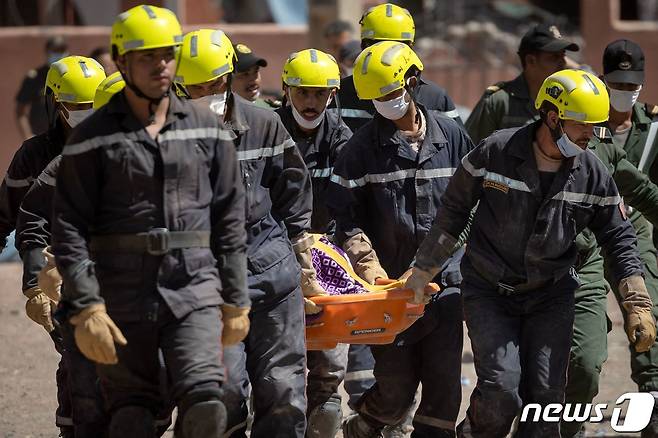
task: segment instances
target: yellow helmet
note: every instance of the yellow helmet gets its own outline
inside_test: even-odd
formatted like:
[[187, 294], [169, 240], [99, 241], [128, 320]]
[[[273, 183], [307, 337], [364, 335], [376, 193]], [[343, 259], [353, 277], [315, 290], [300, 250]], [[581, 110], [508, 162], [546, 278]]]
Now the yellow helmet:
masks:
[[50, 90], [54, 95], [56, 102], [81, 103], [92, 103], [94, 99], [94, 95], [97, 87], [106, 77], [103, 67], [94, 59], [81, 56], [68, 56], [50, 65], [46, 79], [46, 93]]
[[419, 70], [423, 71], [423, 64], [413, 50], [406, 44], [395, 41], [381, 41], [365, 49], [356, 59], [353, 72], [353, 80], [358, 97], [363, 100], [370, 100], [379, 98], [397, 90], [402, 89], [405, 85], [405, 75], [410, 68], [415, 67]]
[[299, 52], [293, 52], [286, 61], [283, 68], [282, 79], [283, 83], [289, 86], [298, 87], [340, 88], [340, 75], [339, 68], [333, 56], [316, 49], [306, 49]]
[[182, 30], [176, 15], [168, 9], [147, 5], [138, 5], [118, 15], [111, 29], [111, 47], [116, 49], [118, 56], [130, 51], [152, 49], [164, 47], [177, 46], [182, 43]]
[[541, 87], [535, 101], [535, 108], [539, 109], [544, 101], [550, 102], [557, 107], [559, 118], [565, 120], [572, 120], [587, 123], [600, 123], [608, 120], [609, 106], [609, 96], [605, 85], [599, 78], [592, 74], [582, 70], [567, 69], [552, 74], [546, 78]]
[[188, 85], [204, 83], [230, 73], [234, 70], [234, 63], [236, 56], [232, 43], [225, 33], [220, 30], [206, 29], [201, 29], [188, 33], [184, 36], [181, 57], [174, 82], [184, 85]]
[[415, 24], [411, 15], [408, 10], [392, 4], [386, 3], [369, 8], [363, 15], [360, 21], [361, 27], [361, 39], [378, 40], [406, 41], [413, 42], [415, 38]]
[[93, 109], [97, 109], [107, 104], [112, 96], [120, 91], [125, 87], [125, 83], [119, 71], [117, 71], [104, 79], [98, 86], [96, 90], [93, 102]]

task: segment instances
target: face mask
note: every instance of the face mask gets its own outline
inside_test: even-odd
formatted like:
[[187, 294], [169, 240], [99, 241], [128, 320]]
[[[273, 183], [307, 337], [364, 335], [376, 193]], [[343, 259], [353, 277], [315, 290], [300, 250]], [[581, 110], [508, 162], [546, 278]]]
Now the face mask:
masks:
[[68, 55], [64, 52], [49, 52], [47, 55], [47, 62], [49, 65], [54, 63]]
[[68, 111], [68, 117], [64, 116], [65, 119], [70, 128], [74, 128], [91, 114], [94, 110], [91, 108], [83, 110]]
[[576, 156], [585, 151], [575, 143], [571, 141], [567, 134], [563, 130], [561, 122], [558, 122], [558, 126], [554, 129], [549, 129], [554, 140], [561, 154], [566, 158], [571, 158]]
[[196, 102], [199, 102], [208, 106], [212, 112], [219, 116], [223, 116], [225, 112], [226, 103], [227, 97], [227, 93], [209, 95], [201, 97], [202, 98], [192, 99]]
[[616, 111], [624, 113], [625, 112], [629, 112], [637, 101], [641, 90], [641, 86], [638, 90], [632, 91], [627, 91], [614, 89], [609, 87], [610, 104]]
[[396, 98], [384, 102], [376, 100], [372, 100], [373, 103], [377, 112], [384, 117], [390, 120], [399, 120], [407, 113], [409, 106], [409, 102], [405, 100], [406, 94], [407, 94], [406, 89], [403, 89], [403, 94]]
[[[309, 130], [317, 128], [323, 120], [324, 110], [315, 118], [311, 120], [308, 120], [303, 117], [301, 113], [299, 113], [292, 101], [290, 94], [288, 94], [288, 101], [292, 109], [293, 116], [298, 125], [303, 128]], [[331, 96], [326, 103], [325, 108], [328, 107], [331, 101]]]

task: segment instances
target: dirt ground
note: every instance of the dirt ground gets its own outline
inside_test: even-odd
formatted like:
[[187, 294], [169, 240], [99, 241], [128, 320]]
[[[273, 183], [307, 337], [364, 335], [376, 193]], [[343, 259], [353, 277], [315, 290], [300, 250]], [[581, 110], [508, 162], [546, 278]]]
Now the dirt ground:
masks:
[[[0, 438], [19, 438], [56, 437], [59, 433], [54, 425], [54, 412], [56, 404], [54, 376], [58, 357], [46, 332], [24, 316], [24, 299], [20, 290], [21, 264], [11, 264], [0, 264], [0, 284], [4, 284], [3, 291], [0, 295]], [[602, 374], [600, 393], [595, 402], [613, 403], [619, 395], [636, 390], [629, 377], [630, 373], [628, 349], [617, 304], [613, 302], [608, 304], [614, 325], [613, 331], [609, 336], [609, 357]], [[461, 419], [468, 404], [468, 398], [476, 381], [468, 341], [464, 349], [463, 385], [463, 397]], [[604, 423], [600, 425], [588, 425], [588, 436], [607, 437], [618, 436]]]

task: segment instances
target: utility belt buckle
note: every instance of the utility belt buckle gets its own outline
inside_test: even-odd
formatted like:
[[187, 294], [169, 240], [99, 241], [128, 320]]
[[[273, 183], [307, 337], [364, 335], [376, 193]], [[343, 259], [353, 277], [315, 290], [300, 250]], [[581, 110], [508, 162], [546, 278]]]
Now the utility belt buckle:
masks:
[[146, 233], [146, 250], [148, 254], [158, 256], [163, 255], [169, 252], [170, 248], [170, 241], [169, 230], [166, 228], [153, 228]]
[[498, 281], [497, 286], [497, 291], [500, 295], [507, 296], [511, 296], [516, 294], [517, 292], [514, 287], [504, 283]]

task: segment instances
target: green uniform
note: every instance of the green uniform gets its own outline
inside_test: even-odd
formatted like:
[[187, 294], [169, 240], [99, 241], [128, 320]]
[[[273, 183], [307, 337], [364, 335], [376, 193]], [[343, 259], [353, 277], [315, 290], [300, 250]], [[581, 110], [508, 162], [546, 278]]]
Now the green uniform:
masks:
[[[606, 313], [606, 295], [608, 287], [604, 275], [604, 261], [592, 232], [586, 231], [578, 236], [576, 241], [580, 254], [577, 270], [582, 284], [576, 293], [574, 329], [566, 392], [566, 403], [590, 403], [598, 391], [600, 369], [607, 358], [607, 336], [610, 326]], [[467, 130], [473, 141], [478, 143], [496, 130], [528, 124], [540, 118], [534, 107], [534, 99], [529, 96], [528, 88], [523, 76], [519, 76], [513, 80], [488, 87], [465, 124]], [[627, 160], [623, 148], [614, 144], [610, 138], [594, 139], [589, 146], [608, 167], [626, 202], [645, 213], [651, 221], [658, 219], [657, 204], [658, 188], [633, 166], [639, 162], [642, 151], [634, 152]], [[658, 365], [654, 346], [650, 352], [643, 355], [632, 353], [632, 378], [644, 389], [640, 381], [657, 379]], [[646, 115], [642, 119], [644, 127], [639, 124], [631, 130], [627, 144], [639, 142], [642, 138], [646, 139], [650, 118]], [[648, 223], [636, 211], [631, 218], [638, 234], [638, 240], [646, 238]], [[582, 428], [580, 423], [562, 423], [562, 437], [573, 437]], [[646, 169], [656, 170], [654, 182], [658, 182], [658, 160], [652, 160], [647, 163], [655, 165]], [[651, 251], [642, 251], [644, 263], [649, 263]], [[647, 286], [655, 302], [653, 289], [648, 281]], [[651, 269], [656, 270], [655, 252]], [[658, 148], [654, 148], [651, 158], [655, 158]]]
[[[647, 141], [652, 122], [658, 112], [658, 107], [641, 103], [635, 103], [631, 120], [632, 126], [624, 147], [629, 161], [638, 167], [646, 146], [647, 152], [643, 170], [650, 175], [653, 182], [658, 182], [655, 172], [658, 168], [658, 146], [657, 135], [649, 145]], [[638, 212], [634, 211], [629, 215], [635, 227], [638, 238], [638, 248], [645, 264], [646, 284], [654, 304], [654, 317], [658, 317], [658, 272], [656, 248], [652, 239], [653, 227]], [[653, 391], [658, 391], [658, 343], [654, 345], [647, 353], [637, 353], [631, 347], [631, 365], [633, 381], [638, 384], [639, 390], [644, 392]], [[621, 300], [615, 287], [613, 287], [618, 300]]]
[[500, 82], [487, 88], [485, 92], [470, 115], [465, 125], [468, 133], [475, 145], [497, 130], [515, 127], [519, 127], [532, 122], [539, 118], [538, 114], [534, 107], [534, 98], [530, 98], [527, 84], [522, 74], [511, 81]]
[[[604, 266], [599, 247], [592, 233], [588, 230], [578, 235], [576, 241], [579, 251], [577, 270], [582, 285], [576, 292], [574, 330], [565, 399], [567, 403], [590, 403], [598, 391], [600, 369], [607, 358], [607, 333], [611, 327], [606, 314], [606, 306], [607, 284], [603, 277]], [[625, 202], [635, 209], [630, 218], [635, 226], [639, 241], [650, 225], [638, 211], [642, 211], [649, 220], [658, 224], [658, 188], [626, 158], [626, 152], [608, 137], [601, 139], [596, 138], [590, 142], [589, 147], [606, 166], [613, 177]], [[571, 437], [577, 434], [583, 424], [573, 422], [562, 423], [561, 432], [562, 437]], [[613, 290], [617, 289], [617, 282], [612, 280]], [[642, 257], [646, 264], [646, 256], [643, 252]], [[657, 366], [652, 366], [654, 372], [658, 370]], [[647, 285], [651, 290], [648, 280]]]

